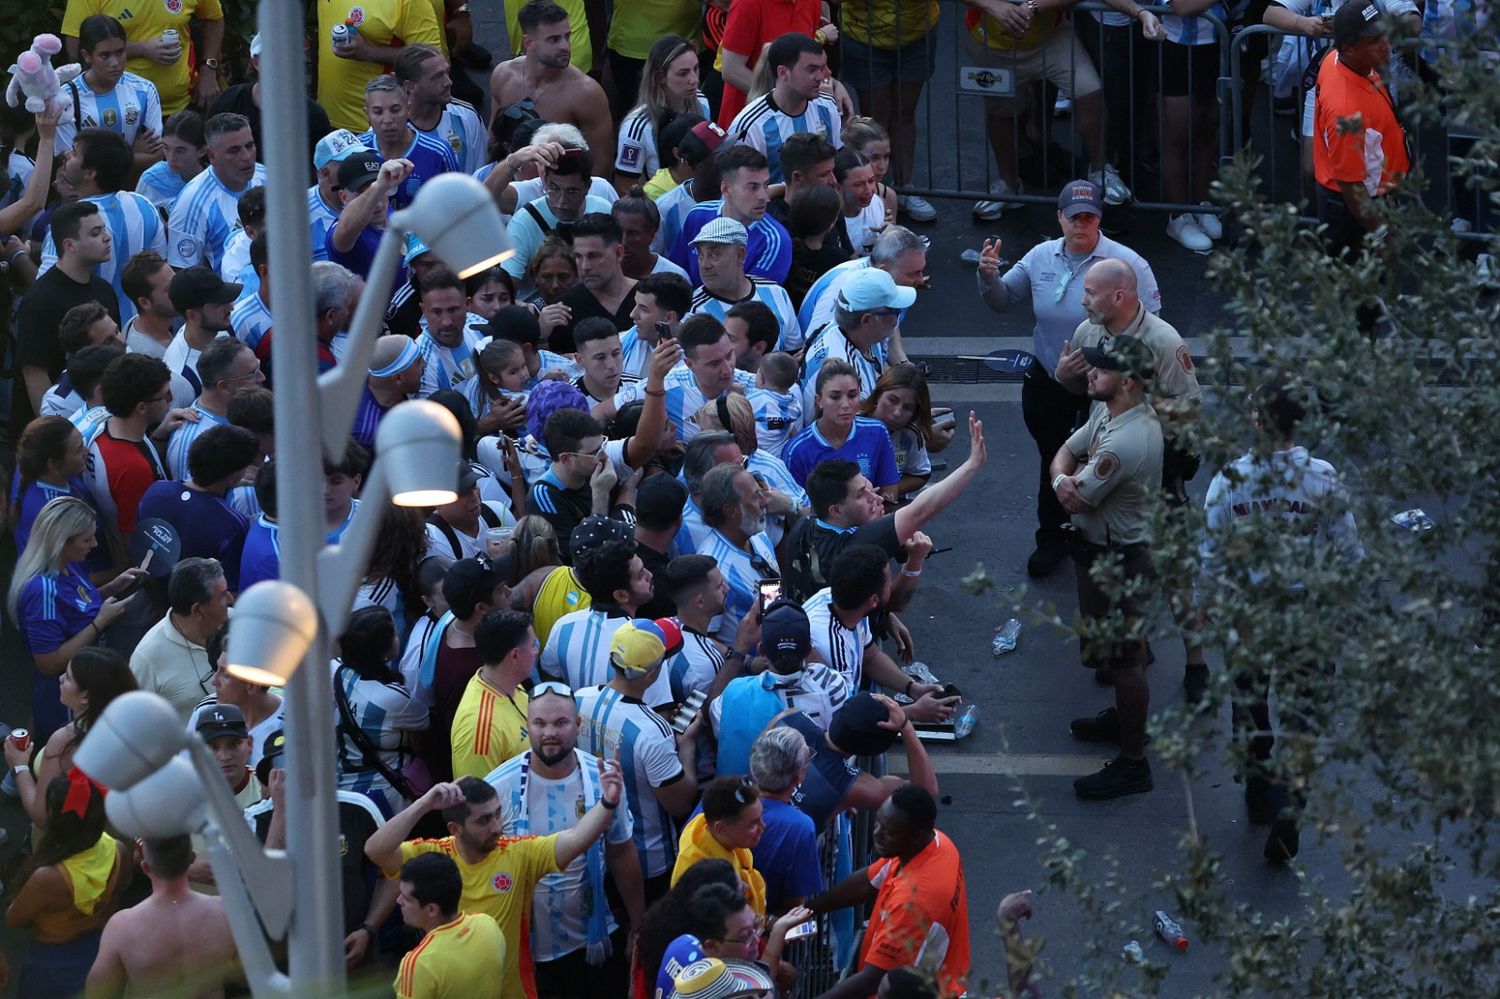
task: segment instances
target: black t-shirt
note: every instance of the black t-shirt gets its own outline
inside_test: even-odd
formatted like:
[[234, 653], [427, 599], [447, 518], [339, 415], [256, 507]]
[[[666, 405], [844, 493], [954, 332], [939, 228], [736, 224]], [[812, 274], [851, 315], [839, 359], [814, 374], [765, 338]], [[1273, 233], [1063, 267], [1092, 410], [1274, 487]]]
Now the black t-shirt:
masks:
[[829, 233], [824, 239], [820, 249], [810, 249], [799, 239], [793, 239], [791, 268], [785, 284], [785, 288], [793, 303], [799, 310], [808, 291], [815, 282], [828, 271], [849, 259], [850, 255]]
[[45, 369], [55, 385], [66, 367], [66, 358], [58, 339], [58, 329], [65, 314], [73, 307], [92, 302], [102, 304], [118, 324], [120, 317], [118, 298], [109, 282], [92, 273], [87, 282], [80, 283], [67, 276], [59, 267], [53, 267], [41, 275], [22, 298], [16, 316], [15, 368], [17, 377], [13, 392], [12, 421], [17, 431], [36, 415], [25, 387], [21, 370], [24, 365]]
[[571, 309], [571, 322], [555, 328], [549, 336], [549, 349], [559, 353], [573, 353], [578, 349], [574, 342], [573, 331], [577, 324], [587, 318], [600, 317], [610, 320], [621, 333], [632, 328], [635, 322], [629, 316], [635, 305], [635, 288], [633, 284], [614, 314], [609, 313], [589, 289], [579, 283], [568, 290], [560, 300]]
[[[377, 866], [366, 858], [364, 848], [367, 841], [383, 823], [378, 808], [367, 798], [354, 792], [338, 791], [339, 854], [344, 935], [351, 933], [363, 923], [375, 885], [382, 876]], [[246, 809], [247, 815], [252, 819], [257, 837], [264, 843], [270, 826], [272, 811], [270, 799]]]
[[637, 542], [637, 554], [641, 559], [645, 568], [652, 574], [655, 588], [653, 598], [639, 608], [635, 616], [642, 618], [656, 619], [675, 615], [677, 609], [675, 603], [664, 591], [665, 570], [670, 561], [670, 556]]
[[821, 520], [814, 521], [810, 534], [811, 545], [816, 552], [825, 576], [835, 557], [849, 546], [859, 544], [873, 545], [883, 550], [892, 558], [902, 558], [905, 554], [904, 547], [899, 541], [895, 526], [894, 512], [856, 528], [839, 530], [828, 526]]
[[[259, 162], [265, 163], [267, 153], [262, 134], [261, 109], [255, 105], [253, 98], [253, 83], [243, 83], [231, 87], [224, 91], [213, 101], [208, 118], [216, 114], [229, 112], [243, 115], [249, 122], [257, 151], [256, 157]], [[307, 99], [307, 111], [309, 154], [319, 140], [333, 130], [325, 110], [315, 101]], [[315, 171], [310, 175], [315, 179]]]

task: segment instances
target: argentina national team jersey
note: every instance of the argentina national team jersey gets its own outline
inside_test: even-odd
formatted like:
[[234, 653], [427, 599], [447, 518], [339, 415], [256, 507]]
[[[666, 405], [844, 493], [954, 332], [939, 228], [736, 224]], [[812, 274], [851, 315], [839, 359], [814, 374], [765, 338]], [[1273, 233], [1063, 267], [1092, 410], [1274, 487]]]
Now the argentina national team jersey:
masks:
[[785, 444], [802, 429], [804, 416], [803, 399], [800, 387], [794, 386], [787, 393], [758, 386], [747, 390], [746, 396], [755, 414], [758, 450], [782, 458]]
[[751, 552], [743, 551], [716, 529], [711, 529], [702, 540], [697, 553], [713, 558], [729, 586], [725, 612], [720, 616], [719, 639], [727, 645], [733, 645], [741, 621], [754, 607], [759, 595], [758, 583], [761, 578], [777, 578], [781, 576], [771, 539], [763, 532], [749, 538]]
[[312, 260], [328, 260], [326, 241], [327, 234], [337, 223], [339, 211], [329, 207], [322, 198], [319, 187], [315, 184], [307, 190], [307, 205], [312, 244]]
[[262, 361], [269, 352], [269, 342], [266, 342], [266, 351], [261, 349], [266, 333], [272, 329], [272, 317], [265, 303], [257, 292], [247, 290], [235, 303], [230, 315], [230, 326], [234, 335], [252, 349]]
[[[614, 634], [628, 618], [618, 611], [612, 615], [604, 610], [592, 607], [564, 614], [551, 629], [538, 664], [538, 670], [543, 676], [562, 680], [575, 690], [585, 687], [606, 684], [616, 673], [610, 659], [610, 647]], [[668, 671], [664, 667], [642, 698], [652, 709], [673, 701]]]
[[418, 133], [449, 148], [457, 164], [453, 169], [472, 174], [485, 165], [488, 131], [473, 106], [463, 101], [455, 99], [445, 105], [436, 125], [432, 130], [415, 129]]
[[877, 488], [894, 484], [900, 478], [889, 433], [883, 423], [876, 419], [858, 416], [842, 446], [835, 447], [824, 437], [817, 423], [811, 423], [788, 443], [783, 451], [783, 459], [794, 479], [803, 484], [812, 469], [822, 461], [834, 459], [851, 461], [859, 465], [861, 473]]
[[69, 417], [70, 421], [80, 433], [85, 447], [89, 447], [102, 432], [111, 415], [103, 405], [82, 409]]
[[158, 161], [146, 169], [141, 175], [136, 185], [135, 192], [145, 197], [161, 212], [169, 214], [178, 196], [188, 181], [172, 170], [165, 161]]
[[830, 589], [826, 588], [816, 593], [804, 603], [803, 608], [809, 619], [813, 650], [830, 667], [838, 672], [848, 684], [850, 690], [858, 691], [863, 680], [862, 667], [864, 650], [874, 641], [868, 618], [861, 618], [854, 629], [846, 628], [834, 614]]
[[[94, 268], [94, 273], [111, 284], [117, 297], [122, 328], [138, 313], [134, 301], [123, 289], [122, 274], [131, 256], [147, 249], [164, 255], [167, 247], [165, 227], [155, 206], [145, 196], [129, 191], [88, 196], [85, 200], [97, 204], [111, 235], [112, 240], [111, 257]], [[43, 246], [39, 275], [57, 264], [58, 253], [49, 227]]]
[[[438, 174], [457, 170], [459, 166], [459, 157], [452, 147], [432, 134], [419, 132], [409, 125], [410, 144], [402, 156], [413, 164], [413, 171], [391, 194], [391, 205], [394, 210], [400, 210], [410, 205], [421, 185]], [[359, 141], [368, 148], [379, 152], [379, 148], [373, 129], [358, 135]]]
[[638, 380], [646, 378], [650, 354], [654, 350], [655, 344], [649, 343], [642, 339], [637, 328], [633, 327], [620, 334], [622, 375]]
[[[664, 403], [668, 418], [675, 426], [678, 440], [685, 443], [701, 432], [693, 417], [708, 399], [700, 388], [694, 375], [684, 362], [680, 362], [665, 375], [663, 386], [666, 393]], [[623, 385], [614, 398], [617, 410], [644, 397], [645, 381]], [[747, 391], [754, 386], [754, 376], [746, 372], [735, 370], [733, 379]]]
[[[748, 239], [743, 267], [748, 276], [765, 278], [778, 283], [785, 281], [791, 269], [792, 239], [786, 228], [768, 214], [747, 224]], [[688, 273], [690, 283], [696, 286], [702, 281], [698, 271], [698, 253], [694, 241], [703, 227], [723, 214], [723, 200], [718, 199], [698, 203], [688, 208], [669, 255], [671, 260]]]
[[773, 90], [744, 106], [727, 129], [731, 143], [750, 145], [764, 154], [770, 163], [770, 183], [781, 183], [785, 181], [780, 163], [780, 149], [786, 138], [797, 133], [813, 133], [822, 136], [836, 149], [841, 148], [841, 116], [836, 102], [830, 97], [822, 94], [808, 103], [801, 114], [791, 116], [777, 106]]
[[168, 473], [177, 480], [185, 481], [189, 478], [188, 457], [191, 446], [200, 434], [213, 427], [228, 424], [228, 418], [213, 413], [203, 407], [200, 402], [195, 400], [190, 409], [198, 416], [198, 421], [184, 421], [173, 433], [169, 440], [166, 452], [166, 461]]
[[822, 274], [808, 289], [798, 313], [799, 322], [805, 332], [809, 333], [831, 320], [838, 290], [853, 272], [872, 266], [869, 257], [857, 257], [838, 264]]
[[152, 82], [126, 70], [109, 94], [97, 94], [80, 75], [61, 88], [61, 97], [69, 104], [57, 126], [53, 150], [59, 155], [70, 149], [78, 131], [83, 128], [100, 127], [122, 134], [128, 144], [133, 145], [142, 131], [147, 130], [161, 136], [163, 125], [162, 108], [158, 90]]
[[828, 358], [835, 358], [849, 362], [859, 378], [862, 398], [871, 398], [880, 376], [886, 367], [884, 341], [873, 346], [868, 357], [833, 324], [814, 332], [813, 341], [806, 354], [802, 379], [804, 412], [811, 414], [816, 411], [816, 387], [817, 375]]
[[248, 189], [265, 185], [265, 166], [257, 162], [250, 182], [241, 191], [231, 191], [221, 182], [213, 168], [207, 168], [189, 182], [179, 196], [168, 221], [167, 260], [175, 268], [180, 269], [204, 262], [217, 271], [230, 235], [241, 227], [238, 216], [238, 200]]
[[656, 878], [670, 871], [677, 849], [670, 815], [655, 797], [654, 789], [688, 778], [677, 754], [675, 736], [667, 721], [645, 704], [607, 686], [576, 690], [580, 716], [578, 747], [598, 757], [619, 759], [624, 782], [626, 800], [634, 828], [634, 839], [644, 877]]
[[459, 345], [451, 347], [441, 344], [429, 333], [423, 319], [422, 331], [415, 341], [419, 354], [425, 362], [425, 366], [418, 394], [421, 398], [427, 398], [436, 392], [451, 389], [475, 375], [478, 353], [476, 349], [478, 338], [468, 327], [461, 329]]
[[801, 348], [804, 338], [794, 307], [788, 294], [779, 284], [762, 278], [750, 277], [751, 291], [743, 298], [731, 301], [720, 297], [701, 285], [694, 290], [688, 315], [707, 314], [724, 323], [731, 308], [743, 302], [757, 301], [767, 306], [778, 319], [780, 333], [775, 350], [794, 352]]
[[[655, 124], [649, 108], [643, 104], [631, 109], [620, 123], [615, 162], [615, 171], [638, 176], [646, 180], [654, 175], [661, 167]], [[711, 119], [709, 104], [705, 95], [700, 91], [695, 94], [698, 116], [706, 120]]]

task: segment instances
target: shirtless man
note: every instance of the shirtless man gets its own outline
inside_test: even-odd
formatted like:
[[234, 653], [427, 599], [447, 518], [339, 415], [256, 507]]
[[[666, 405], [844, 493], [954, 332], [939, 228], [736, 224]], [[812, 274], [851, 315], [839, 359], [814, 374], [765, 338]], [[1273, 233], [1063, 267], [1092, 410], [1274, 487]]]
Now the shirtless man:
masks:
[[609, 180], [606, 151], [614, 149], [613, 126], [607, 97], [598, 83], [570, 64], [571, 51], [569, 18], [566, 10], [551, 0], [532, 0], [519, 12], [519, 23], [523, 34], [522, 55], [496, 66], [491, 77], [492, 105], [497, 115], [523, 100], [533, 101], [535, 114], [547, 121], [574, 124], [583, 134], [590, 149], [594, 150], [605, 180]]
[[87, 999], [111, 999], [128, 994], [222, 997], [224, 983], [240, 979], [229, 922], [220, 899], [198, 893], [190, 887], [187, 871], [195, 856], [188, 835], [141, 841], [135, 858], [151, 882], [152, 892], [146, 900], [113, 916], [103, 930], [99, 950], [87, 980]]

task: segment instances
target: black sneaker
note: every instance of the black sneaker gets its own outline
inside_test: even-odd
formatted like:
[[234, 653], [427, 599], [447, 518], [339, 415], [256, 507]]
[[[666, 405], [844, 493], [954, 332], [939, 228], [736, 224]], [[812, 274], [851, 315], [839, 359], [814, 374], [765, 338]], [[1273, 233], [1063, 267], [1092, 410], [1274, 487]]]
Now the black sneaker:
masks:
[[1051, 574], [1064, 559], [1067, 554], [1065, 547], [1057, 542], [1047, 543], [1040, 543], [1027, 559], [1027, 572], [1030, 577], [1041, 578]]
[[1118, 756], [1097, 773], [1080, 778], [1074, 781], [1075, 792], [1081, 800], [1107, 800], [1152, 790], [1153, 784], [1149, 764], [1144, 758], [1138, 761], [1127, 760], [1122, 756]]
[[1074, 719], [1070, 724], [1070, 731], [1075, 738], [1088, 742], [1120, 742], [1120, 729], [1117, 710], [1114, 706], [1101, 711], [1094, 716]]
[[1284, 864], [1296, 857], [1299, 851], [1299, 832], [1297, 823], [1294, 818], [1284, 817], [1277, 819], [1274, 823], [1264, 848], [1264, 857], [1273, 863]]
[[1208, 683], [1208, 668], [1206, 664], [1188, 663], [1185, 667], [1185, 672], [1183, 682], [1185, 701], [1190, 704], [1196, 705], [1202, 702], [1206, 694]]
[[1245, 800], [1249, 821], [1257, 826], [1269, 824], [1276, 818], [1277, 810], [1272, 799], [1272, 788], [1270, 782], [1263, 777], [1251, 776], [1246, 779], [1245, 788]]

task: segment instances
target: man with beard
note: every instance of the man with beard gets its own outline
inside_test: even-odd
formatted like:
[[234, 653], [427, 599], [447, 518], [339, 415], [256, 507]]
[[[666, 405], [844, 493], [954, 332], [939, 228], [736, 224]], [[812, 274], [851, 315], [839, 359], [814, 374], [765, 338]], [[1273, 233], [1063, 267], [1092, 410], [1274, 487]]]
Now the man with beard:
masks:
[[569, 321], [552, 335], [571, 335], [579, 323], [591, 318], [608, 320], [617, 333], [630, 329], [634, 322], [631, 316], [635, 306], [635, 292], [637, 281], [626, 276], [622, 270], [623, 250], [621, 229], [610, 214], [592, 212], [583, 216], [573, 227], [573, 256], [579, 280], [560, 300], [571, 309]]
[[[388, 876], [395, 876], [407, 860], [424, 853], [441, 853], [453, 858], [463, 879], [461, 912], [490, 914], [500, 926], [506, 940], [504, 977], [496, 984], [500, 999], [534, 998], [537, 990], [530, 974], [529, 935], [523, 932], [526, 914], [534, 889], [542, 877], [566, 869], [602, 836], [620, 802], [623, 786], [617, 762], [600, 760], [598, 766], [599, 800], [570, 829], [550, 835], [501, 836], [500, 799], [494, 788], [476, 777], [464, 777], [454, 783], [439, 783], [368, 838], [364, 852]], [[440, 839], [408, 839], [418, 821], [431, 811], [440, 811], [450, 834]]]
[[239, 114], [223, 113], [210, 117], [203, 129], [210, 167], [187, 183], [179, 195], [168, 220], [167, 260], [176, 269], [204, 263], [218, 271], [229, 238], [240, 226], [237, 208], [238, 199], [251, 188], [265, 183], [265, 167], [256, 161], [256, 147], [248, 120]]
[[[633, 825], [629, 809], [616, 809], [603, 838], [560, 873], [543, 877], [534, 891], [531, 923], [533, 951], [539, 994], [558, 997], [624, 995], [629, 958], [623, 934], [609, 908], [604, 889], [605, 874], [613, 881], [633, 931], [642, 927], [645, 907], [641, 866], [633, 842]], [[581, 812], [595, 805], [603, 792], [597, 779], [598, 757], [578, 749], [579, 710], [569, 687], [549, 681], [534, 688], [526, 718], [530, 749], [497, 766], [484, 778], [500, 795], [502, 836], [545, 835], [573, 828]]]
[[192, 397], [172, 399], [176, 407], [190, 406], [203, 392], [204, 385], [197, 367], [203, 352], [220, 337], [228, 335], [233, 305], [243, 289], [241, 285], [225, 283], [216, 271], [204, 266], [198, 265], [179, 270], [172, 278], [168, 293], [175, 311], [184, 318], [184, 322], [165, 351], [162, 359], [172, 373], [182, 376], [190, 387]]
[[703, 479], [699, 501], [704, 524], [709, 530], [697, 552], [715, 560], [729, 588], [725, 609], [720, 617], [719, 640], [730, 645], [734, 644], [743, 619], [755, 611], [759, 579], [781, 577], [773, 545], [765, 533], [768, 496], [766, 488], [750, 473], [738, 465], [726, 464], [713, 468]]
[[425, 365], [418, 395], [424, 399], [436, 392], [450, 389], [474, 375], [477, 369], [477, 336], [466, 327], [467, 309], [464, 283], [450, 270], [443, 266], [424, 275], [420, 285], [422, 331], [416, 338], [417, 347]]
[[427, 45], [408, 45], [394, 63], [393, 71], [409, 98], [408, 112], [411, 126], [419, 133], [450, 147], [459, 162], [459, 169], [466, 173], [473, 173], [486, 163], [487, 129], [471, 104], [453, 98], [453, 84], [450, 64], [438, 49]]

